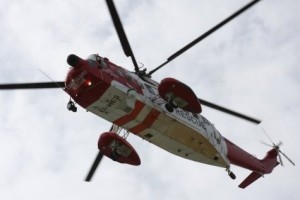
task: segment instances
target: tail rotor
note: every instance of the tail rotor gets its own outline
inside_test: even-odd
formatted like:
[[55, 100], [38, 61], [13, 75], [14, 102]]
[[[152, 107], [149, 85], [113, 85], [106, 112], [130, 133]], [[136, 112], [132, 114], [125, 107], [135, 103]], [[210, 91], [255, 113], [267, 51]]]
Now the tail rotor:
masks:
[[273, 142], [271, 138], [263, 128], [262, 129], [264, 133], [268, 139], [272, 144], [271, 146], [269, 143], [268, 143], [261, 141], [261, 143], [265, 145], [273, 148], [277, 150], [279, 161], [282, 167], [283, 165], [284, 167], [281, 155], [285, 157], [291, 164], [295, 166], [295, 164], [285, 153], [280, 150], [280, 146], [284, 145], [283, 144], [282, 140], [281, 142], [280, 140], [279, 143], [277, 145]]

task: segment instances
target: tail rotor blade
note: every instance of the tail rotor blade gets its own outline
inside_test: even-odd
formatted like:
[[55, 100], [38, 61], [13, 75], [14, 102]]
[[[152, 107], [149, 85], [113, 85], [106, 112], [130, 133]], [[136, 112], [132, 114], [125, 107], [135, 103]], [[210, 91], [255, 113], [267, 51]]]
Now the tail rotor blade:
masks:
[[263, 141], [260, 141], [263, 145], [271, 147], [273, 147], [273, 146]]
[[276, 145], [275, 144], [271, 138], [263, 128], [261, 128], [262, 130], [269, 140], [273, 145], [268, 144], [262, 141], [260, 142], [263, 144], [267, 146], [273, 147], [273, 148], [277, 150], [278, 155], [279, 159], [281, 165], [283, 166], [283, 163], [281, 155], [283, 155], [289, 162], [295, 166], [295, 163], [284, 153], [280, 150], [280, 146], [284, 143], [281, 141]]
[[90, 182], [95, 172], [103, 157], [103, 155], [99, 150], [99, 152], [96, 157], [94, 162], [85, 180], [86, 182]]
[[[264, 128], [261, 128], [264, 133], [268, 139], [273, 145], [273, 146], [277, 146], [275, 144], [271, 138], [267, 133]], [[280, 145], [281, 145], [281, 144], [280, 143]]]
[[280, 150], [279, 149], [279, 153], [281, 153], [289, 162], [295, 166], [295, 163], [284, 153]]
[[278, 153], [279, 161], [282, 167], [283, 165], [284, 167], [283, 163], [280, 153]]

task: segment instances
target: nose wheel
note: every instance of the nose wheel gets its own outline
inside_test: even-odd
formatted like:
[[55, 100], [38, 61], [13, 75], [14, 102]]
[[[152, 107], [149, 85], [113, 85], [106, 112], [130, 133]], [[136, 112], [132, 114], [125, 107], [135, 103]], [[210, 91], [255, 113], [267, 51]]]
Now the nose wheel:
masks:
[[74, 102], [70, 99], [67, 105], [67, 109], [70, 111], [75, 112], [77, 112], [77, 107], [76, 107]]

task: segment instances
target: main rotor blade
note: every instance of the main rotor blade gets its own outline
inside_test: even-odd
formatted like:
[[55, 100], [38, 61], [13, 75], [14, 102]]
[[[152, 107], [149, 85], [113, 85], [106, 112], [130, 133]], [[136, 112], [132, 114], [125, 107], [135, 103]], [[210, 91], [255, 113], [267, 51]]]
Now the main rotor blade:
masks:
[[113, 0], [106, 0], [107, 5], [111, 16], [116, 30], [122, 46], [124, 52], [127, 57], [131, 57], [133, 63], [135, 68], [135, 72], [139, 72], [139, 68], [136, 61], [133, 53], [131, 48], [124, 30], [120, 19], [117, 11], [113, 2]]
[[4, 84], [0, 84], [0, 90], [4, 90], [21, 89], [42, 89], [59, 88], [64, 88], [65, 86], [65, 82], [38, 82], [34, 83], [20, 83]]
[[181, 49], [176, 52], [169, 57], [166, 61], [154, 69], [149, 72], [148, 75], [150, 76], [155, 72], [177, 57], [192, 47], [196, 44], [204, 39], [229, 22], [251, 7], [255, 4], [261, 0], [254, 0], [249, 3], [231, 15], [213, 27], [203, 34], [201, 35], [193, 41], [188, 44]]
[[261, 123], [261, 120], [256, 119], [237, 112], [229, 109], [212, 103], [199, 98], [198, 99], [200, 102], [200, 104], [204, 105], [209, 107], [226, 113], [243, 119], [254, 123], [257, 124]]
[[90, 182], [97, 168], [103, 157], [103, 155], [100, 150], [96, 157], [94, 162], [85, 180], [86, 182]]

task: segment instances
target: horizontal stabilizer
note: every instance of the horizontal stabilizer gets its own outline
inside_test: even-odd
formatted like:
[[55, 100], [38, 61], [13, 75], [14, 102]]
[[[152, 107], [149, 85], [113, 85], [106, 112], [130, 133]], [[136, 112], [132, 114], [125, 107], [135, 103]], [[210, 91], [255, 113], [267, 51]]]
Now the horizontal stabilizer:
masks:
[[245, 188], [251, 184], [255, 181], [262, 176], [262, 175], [256, 172], [252, 172], [239, 186], [239, 187], [244, 189]]

